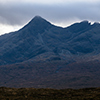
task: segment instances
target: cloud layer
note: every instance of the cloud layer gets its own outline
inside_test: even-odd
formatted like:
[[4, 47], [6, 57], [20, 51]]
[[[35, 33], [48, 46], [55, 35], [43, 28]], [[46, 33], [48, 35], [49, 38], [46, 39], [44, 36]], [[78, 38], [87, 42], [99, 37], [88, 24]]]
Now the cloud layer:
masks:
[[29, 0], [0, 0], [0, 24], [11, 25], [16, 26], [14, 25], [18, 25], [20, 26], [26, 23], [34, 17], [34, 16], [39, 15], [43, 17], [49, 21], [56, 24], [60, 25], [61, 23], [64, 26], [76, 21], [87, 20], [92, 21], [96, 22], [94, 21], [100, 22], [100, 12], [99, 14], [100, 8], [100, 1], [98, 0], [85, 0], [81, 0], [81, 2], [78, 0], [73, 1], [71, 0], [52, 0], [48, 2], [47, 0]]

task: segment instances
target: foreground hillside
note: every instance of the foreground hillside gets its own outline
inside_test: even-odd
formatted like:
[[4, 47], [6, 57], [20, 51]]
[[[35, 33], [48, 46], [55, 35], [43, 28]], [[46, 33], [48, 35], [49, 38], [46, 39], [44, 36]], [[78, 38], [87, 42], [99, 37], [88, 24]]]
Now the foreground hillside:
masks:
[[92, 88], [76, 89], [63, 89], [59, 90], [53, 89], [42, 89], [26, 88], [11, 88], [1, 87], [0, 90], [0, 100], [100, 100], [100, 88]]
[[4, 86], [5, 87], [18, 87], [16, 88], [24, 87], [45, 88], [53, 88], [57, 89], [74, 88], [78, 88], [95, 87], [100, 87], [100, 62], [98, 61], [82, 62], [78, 63], [78, 62], [69, 63], [66, 61], [67, 62], [55, 61], [57, 62], [53, 62], [35, 63], [31, 62], [11, 65], [1, 66], [0, 67], [0, 87]]

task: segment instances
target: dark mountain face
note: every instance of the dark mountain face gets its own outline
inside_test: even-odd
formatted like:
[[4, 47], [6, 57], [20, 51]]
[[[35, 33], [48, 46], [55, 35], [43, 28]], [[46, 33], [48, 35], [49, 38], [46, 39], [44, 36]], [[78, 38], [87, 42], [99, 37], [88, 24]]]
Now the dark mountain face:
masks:
[[87, 21], [79, 22], [81, 23], [76, 23], [68, 27], [64, 28], [58, 27], [53, 25], [44, 19], [39, 16], [37, 16], [31, 20], [28, 24], [18, 31], [0, 36], [0, 63], [1, 65], [6, 64], [18, 63], [20, 62], [32, 60], [30, 61], [41, 61], [68, 60], [73, 60], [77, 61], [72, 57], [81, 58], [84, 56], [86, 59], [89, 55], [90, 57], [90, 58], [95, 55], [100, 53], [100, 25], [99, 23], [95, 23], [92, 25]]
[[83, 21], [79, 23], [76, 23], [68, 27], [64, 28], [58, 27], [53, 25], [44, 19], [38, 16], [37, 16], [31, 20], [28, 24], [21, 29], [15, 32], [14, 32], [0, 36], [0, 79], [3, 81], [0, 81], [0, 86], [15, 87], [24, 87], [45, 88], [76, 88], [91, 87], [95, 87], [100, 86], [100, 67], [99, 69], [100, 61], [100, 24], [95, 22], [92, 26], [88, 21]]

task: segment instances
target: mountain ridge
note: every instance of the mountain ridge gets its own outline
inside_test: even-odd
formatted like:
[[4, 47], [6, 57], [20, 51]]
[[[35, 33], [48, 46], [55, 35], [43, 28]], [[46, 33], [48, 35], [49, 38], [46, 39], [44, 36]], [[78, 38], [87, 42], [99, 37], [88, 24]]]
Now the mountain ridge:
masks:
[[10, 33], [2, 36], [0, 36], [0, 52], [1, 50], [0, 57], [0, 64], [11, 64], [25, 61], [31, 59], [34, 61], [38, 60], [37, 61], [45, 59], [44, 61], [57, 60], [67, 60], [71, 59], [76, 56], [76, 58], [79, 56], [84, 56], [90, 54], [88, 55], [94, 56], [92, 55], [94, 51], [98, 53], [98, 54], [100, 53], [99, 48], [100, 48], [99, 43], [99, 39], [100, 38], [96, 39], [99, 35], [98, 32], [99, 34], [100, 28], [99, 30], [100, 25], [99, 23], [95, 23], [92, 25], [87, 21], [83, 21], [79, 23], [72, 24], [71, 26], [65, 28], [57, 27], [49, 22], [43, 18], [39, 16], [36, 16], [26, 25], [21, 29], [15, 32]]
[[95, 87], [100, 87], [100, 67], [99, 69], [100, 61], [100, 25], [99, 23], [95, 23], [91, 25], [90, 22], [86, 21], [78, 22], [80, 23], [75, 23], [68, 27], [64, 28], [56, 26], [47, 21], [41, 17], [37, 16], [34, 18], [26, 25], [21, 29], [15, 32], [11, 32], [11, 33], [0, 36], [0, 79], [3, 81], [0, 81], [0, 86], [13, 87], [17, 87], [15, 88], [22, 87], [47, 88], [65, 89], [66, 88], [76, 88]]

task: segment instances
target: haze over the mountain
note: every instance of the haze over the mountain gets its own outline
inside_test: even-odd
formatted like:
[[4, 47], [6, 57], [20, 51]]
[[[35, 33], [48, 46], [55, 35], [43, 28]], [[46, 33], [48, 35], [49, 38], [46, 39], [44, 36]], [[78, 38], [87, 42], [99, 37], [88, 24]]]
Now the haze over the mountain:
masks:
[[100, 25], [99, 23], [95, 23], [91, 25], [92, 24], [87, 21], [83, 21], [79, 23], [76, 23], [68, 27], [64, 28], [53, 25], [51, 23], [39, 16], [36, 16], [25, 26], [21, 29], [15, 32], [14, 32], [0, 36], [0, 69], [1, 67], [0, 74], [1, 78], [0, 86], [8, 86], [19, 87], [23, 86], [27, 87], [37, 87], [41, 88], [45, 87], [56, 88], [65, 88], [74, 87], [76, 88], [81, 86], [85, 87], [92, 86], [99, 86], [100, 81], [99, 83], [100, 77], [99, 73], [100, 67], [99, 69], [100, 60], [99, 62], [100, 50]]

